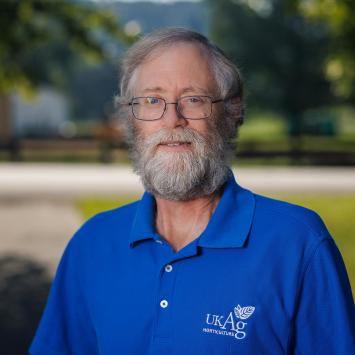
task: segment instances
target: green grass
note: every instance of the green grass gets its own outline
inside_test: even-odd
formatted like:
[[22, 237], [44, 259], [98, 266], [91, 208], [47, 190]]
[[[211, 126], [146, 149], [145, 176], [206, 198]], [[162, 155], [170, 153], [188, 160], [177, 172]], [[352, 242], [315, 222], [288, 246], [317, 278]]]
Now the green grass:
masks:
[[82, 199], [77, 202], [77, 206], [84, 220], [86, 220], [94, 215], [99, 212], [109, 210], [129, 203], [140, 198], [139, 195], [128, 195], [124, 196], [121, 196], [117, 199], [96, 199], [92, 198]]
[[240, 129], [239, 141], [261, 140], [269, 142], [269, 141], [280, 140], [284, 139], [286, 135], [287, 129], [286, 121], [282, 119], [282, 117], [270, 113], [264, 112], [266, 113], [253, 113], [246, 118], [245, 122]]
[[[277, 195], [271, 196], [278, 198], [307, 207], [316, 211], [321, 216], [335, 240], [343, 256], [347, 268], [354, 295], [355, 287], [355, 220], [354, 216], [355, 200], [355, 195], [325, 195], [303, 195], [297, 196], [287, 195]], [[140, 197], [139, 196], [123, 196], [116, 200], [110, 199], [84, 199], [79, 201], [77, 205], [84, 219], [87, 219], [98, 212], [114, 208], [128, 203]]]
[[[251, 108], [247, 110], [245, 121], [240, 130], [239, 142], [248, 141], [257, 141], [272, 142], [275, 140], [287, 140], [287, 120], [279, 113], [268, 111], [262, 111]], [[335, 124], [337, 128], [337, 140], [344, 141], [354, 142], [355, 138], [355, 107], [349, 106], [341, 106], [337, 107], [325, 107], [307, 111], [305, 115], [310, 120], [320, 118], [329, 117]], [[331, 141], [333, 137], [327, 137], [327, 141]], [[312, 136], [312, 139], [318, 137]]]

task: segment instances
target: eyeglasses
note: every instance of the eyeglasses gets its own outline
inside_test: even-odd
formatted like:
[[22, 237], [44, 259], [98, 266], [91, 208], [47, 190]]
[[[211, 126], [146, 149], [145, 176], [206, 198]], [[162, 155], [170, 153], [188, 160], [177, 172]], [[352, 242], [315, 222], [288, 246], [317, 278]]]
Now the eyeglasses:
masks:
[[162, 98], [147, 96], [149, 97], [136, 97], [128, 104], [131, 106], [133, 115], [136, 119], [146, 121], [153, 121], [161, 119], [165, 113], [168, 104], [172, 104], [176, 105], [178, 114], [185, 119], [196, 120], [206, 119], [210, 117], [212, 113], [212, 104], [223, 101], [223, 99], [214, 100], [208, 96], [185, 96], [180, 98], [175, 102], [166, 102], [166, 100]]

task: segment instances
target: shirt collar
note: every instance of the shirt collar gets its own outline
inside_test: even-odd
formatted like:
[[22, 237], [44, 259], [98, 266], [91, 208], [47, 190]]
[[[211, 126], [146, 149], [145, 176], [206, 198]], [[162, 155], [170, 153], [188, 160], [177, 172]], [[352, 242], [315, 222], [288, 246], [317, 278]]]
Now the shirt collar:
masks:
[[[255, 202], [253, 193], [243, 188], [237, 184], [231, 171], [230, 176], [224, 185], [221, 198], [206, 228], [197, 240], [197, 245], [208, 248], [222, 248], [243, 247], [248, 236], [252, 223], [254, 212]], [[136, 242], [147, 239], [157, 239], [155, 227], [155, 200], [152, 194], [145, 192], [142, 198], [137, 205], [136, 213], [130, 235], [130, 245], [134, 246]]]
[[206, 228], [199, 238], [199, 246], [210, 248], [224, 248], [243, 247], [246, 241], [250, 231], [254, 215], [255, 203], [254, 194], [238, 185], [236, 182], [232, 171], [229, 178], [223, 188], [221, 199]]
[[142, 240], [156, 238], [155, 221], [155, 212], [156, 206], [154, 197], [150, 192], [145, 192], [142, 197], [142, 198], [138, 203], [136, 212], [131, 231], [130, 236], [130, 245], [133, 246], [137, 242]]

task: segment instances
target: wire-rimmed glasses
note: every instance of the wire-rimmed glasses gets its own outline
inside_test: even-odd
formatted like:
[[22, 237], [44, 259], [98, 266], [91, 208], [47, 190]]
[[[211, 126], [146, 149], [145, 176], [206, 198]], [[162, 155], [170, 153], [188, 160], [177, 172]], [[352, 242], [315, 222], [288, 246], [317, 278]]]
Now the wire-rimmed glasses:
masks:
[[224, 101], [221, 99], [213, 100], [210, 96], [187, 96], [181, 97], [175, 102], [166, 102], [164, 98], [149, 96], [136, 97], [128, 104], [131, 106], [133, 115], [136, 119], [146, 121], [153, 121], [161, 119], [165, 114], [168, 104], [172, 104], [176, 105], [178, 114], [185, 119], [196, 120], [206, 119], [210, 117], [212, 113], [212, 105], [215, 103]]

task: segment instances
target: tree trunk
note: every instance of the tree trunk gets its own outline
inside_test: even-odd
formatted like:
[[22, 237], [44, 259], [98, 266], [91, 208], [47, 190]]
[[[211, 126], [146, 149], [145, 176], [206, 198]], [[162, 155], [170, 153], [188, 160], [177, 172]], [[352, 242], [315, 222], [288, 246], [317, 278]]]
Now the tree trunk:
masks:
[[4, 93], [0, 93], [0, 149], [4, 149], [8, 151], [9, 155], [9, 159], [12, 161], [21, 161], [20, 147], [18, 139], [14, 136], [11, 127], [11, 106], [10, 97]]
[[0, 144], [8, 144], [11, 139], [11, 131], [10, 112], [10, 100], [9, 96], [3, 93], [0, 93]]
[[302, 133], [303, 129], [302, 116], [302, 112], [292, 112], [294, 113], [289, 113], [288, 118], [288, 133], [289, 137], [290, 155], [290, 163], [293, 165], [298, 165], [301, 163], [302, 141]]

